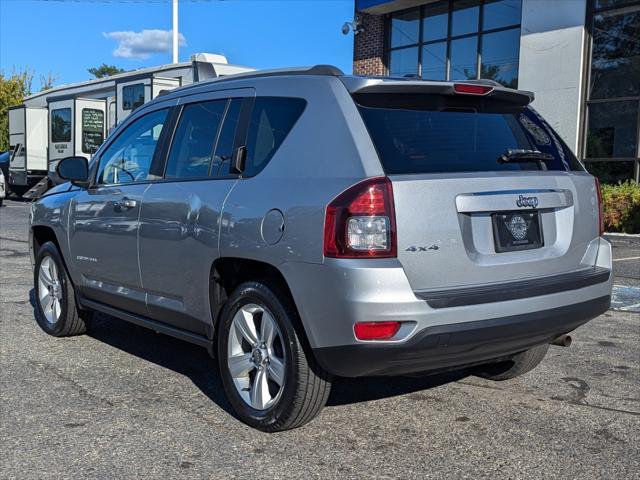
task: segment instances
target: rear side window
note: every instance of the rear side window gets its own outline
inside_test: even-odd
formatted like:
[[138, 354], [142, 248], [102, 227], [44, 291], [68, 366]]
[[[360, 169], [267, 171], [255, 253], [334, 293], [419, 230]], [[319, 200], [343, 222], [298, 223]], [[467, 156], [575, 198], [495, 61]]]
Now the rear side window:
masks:
[[182, 112], [170, 151], [165, 174], [165, 178], [188, 178], [208, 176], [211, 164], [214, 146], [227, 103], [226, 99], [186, 105]]
[[[584, 170], [581, 165], [559, 137], [534, 110], [527, 107], [487, 107], [480, 104], [472, 108], [461, 107], [458, 101], [454, 109], [441, 96], [438, 101], [416, 101], [414, 105], [423, 105], [427, 108], [410, 108], [406, 98], [399, 101], [397, 107], [387, 97], [382, 108], [377, 105], [359, 105], [360, 111], [387, 174], [404, 174], [533, 170]], [[497, 160], [510, 149], [536, 150], [550, 155], [554, 158], [543, 162], [501, 163]]]
[[253, 176], [259, 173], [268, 163], [289, 133], [302, 113], [306, 105], [306, 101], [298, 98], [270, 97], [256, 97], [249, 125], [246, 144], [247, 148], [247, 155], [245, 165], [244, 176]]

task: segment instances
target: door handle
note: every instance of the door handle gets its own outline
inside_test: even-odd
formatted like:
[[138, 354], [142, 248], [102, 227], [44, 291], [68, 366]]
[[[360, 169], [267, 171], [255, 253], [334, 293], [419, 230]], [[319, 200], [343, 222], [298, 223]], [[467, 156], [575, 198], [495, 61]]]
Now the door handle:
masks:
[[122, 199], [124, 200], [115, 203], [115, 205], [116, 209], [120, 211], [135, 208], [137, 204], [137, 200], [126, 199]]

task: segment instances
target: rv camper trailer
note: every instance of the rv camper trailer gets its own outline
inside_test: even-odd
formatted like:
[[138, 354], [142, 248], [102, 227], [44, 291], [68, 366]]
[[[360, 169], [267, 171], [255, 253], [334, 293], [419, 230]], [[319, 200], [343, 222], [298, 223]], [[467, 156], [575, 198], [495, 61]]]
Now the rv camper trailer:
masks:
[[229, 64], [223, 55], [200, 53], [191, 56], [191, 61], [138, 70], [84, 82], [60, 86], [25, 98], [23, 104], [9, 109], [10, 168], [8, 182], [13, 193], [31, 198], [35, 198], [55, 181], [55, 167], [60, 159], [70, 156], [83, 156], [89, 159], [115, 126], [141, 105], [155, 98], [164, 91], [206, 79], [246, 72], [254, 69]]

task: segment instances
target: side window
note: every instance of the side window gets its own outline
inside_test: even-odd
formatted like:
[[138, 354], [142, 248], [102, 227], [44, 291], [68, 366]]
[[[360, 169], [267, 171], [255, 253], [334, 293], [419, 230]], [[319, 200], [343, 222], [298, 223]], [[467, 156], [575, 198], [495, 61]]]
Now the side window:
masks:
[[259, 173], [268, 163], [291, 130], [306, 106], [306, 100], [295, 98], [257, 97], [255, 101], [248, 130], [247, 141], [247, 155], [244, 172], [244, 176], [253, 176]]
[[128, 126], [102, 154], [99, 163], [97, 178], [97, 184], [122, 184], [147, 180], [150, 167], [159, 138], [168, 113], [168, 109], [162, 109], [148, 114], [136, 120]]
[[183, 109], [171, 147], [165, 173], [165, 178], [185, 178], [207, 176], [210, 168], [215, 142], [225, 109], [228, 102], [224, 99], [187, 105]]
[[123, 110], [133, 110], [140, 106], [144, 104], [144, 84], [140, 83], [134, 85], [124, 86], [122, 90], [123, 100]]
[[51, 141], [54, 143], [62, 143], [71, 141], [71, 108], [65, 108], [61, 109], [56, 109], [51, 111]]
[[237, 127], [239, 121], [242, 99], [235, 98], [231, 100], [228, 106], [224, 121], [215, 150], [211, 172], [211, 176], [225, 176], [230, 174], [230, 163], [234, 145], [234, 141]]

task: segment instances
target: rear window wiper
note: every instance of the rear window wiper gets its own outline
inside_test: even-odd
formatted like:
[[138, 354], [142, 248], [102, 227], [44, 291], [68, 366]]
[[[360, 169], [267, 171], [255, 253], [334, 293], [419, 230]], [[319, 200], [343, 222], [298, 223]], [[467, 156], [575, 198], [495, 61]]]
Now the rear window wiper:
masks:
[[501, 164], [508, 163], [539, 162], [552, 161], [554, 160], [553, 155], [541, 152], [537, 150], [521, 149], [509, 149], [496, 160]]

